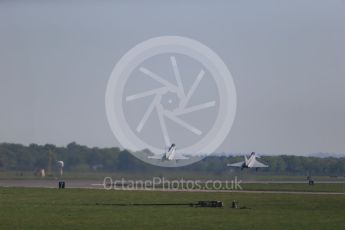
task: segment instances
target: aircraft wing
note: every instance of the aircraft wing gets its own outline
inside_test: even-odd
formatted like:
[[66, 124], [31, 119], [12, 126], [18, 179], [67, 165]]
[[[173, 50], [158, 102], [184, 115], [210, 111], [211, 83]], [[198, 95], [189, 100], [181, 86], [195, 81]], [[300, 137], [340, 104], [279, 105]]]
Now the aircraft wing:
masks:
[[189, 158], [182, 155], [175, 155], [174, 158], [174, 160], [185, 160], [189, 159]]
[[231, 164], [227, 164], [227, 166], [234, 167], [242, 167], [245, 162], [243, 161], [241, 162]]
[[256, 160], [253, 165], [250, 166], [253, 168], [258, 168], [269, 167], [269, 166], [262, 163]]
[[163, 155], [151, 155], [153, 156], [148, 156], [149, 159], [154, 159], [161, 160], [163, 157]]

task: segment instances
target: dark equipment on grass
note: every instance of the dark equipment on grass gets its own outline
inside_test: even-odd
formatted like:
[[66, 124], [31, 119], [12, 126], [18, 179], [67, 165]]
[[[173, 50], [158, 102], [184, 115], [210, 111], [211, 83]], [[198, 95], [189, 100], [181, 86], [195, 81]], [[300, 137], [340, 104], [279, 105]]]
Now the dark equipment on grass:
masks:
[[65, 187], [65, 182], [63, 181], [59, 181], [58, 185], [59, 187], [59, 189], [64, 189]]
[[308, 184], [310, 185], [314, 185], [314, 181], [310, 175], [307, 176]]
[[113, 206], [181, 206], [200, 207], [204, 207], [219, 208], [223, 207], [223, 202], [221, 201], [199, 201], [195, 203], [96, 203], [96, 205]]
[[193, 205], [196, 207], [204, 207], [219, 208], [223, 207], [223, 202], [221, 201], [199, 201], [195, 204]]
[[235, 208], [233, 209], [238, 208], [238, 202], [235, 200], [233, 200], [231, 204], [231, 208]]

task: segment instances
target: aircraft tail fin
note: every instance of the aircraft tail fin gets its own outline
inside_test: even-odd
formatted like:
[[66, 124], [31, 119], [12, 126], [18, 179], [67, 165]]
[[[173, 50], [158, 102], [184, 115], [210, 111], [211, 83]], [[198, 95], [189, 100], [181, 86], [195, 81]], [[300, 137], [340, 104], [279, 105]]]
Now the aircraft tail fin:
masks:
[[244, 163], [247, 164], [248, 163], [248, 159], [246, 155], [244, 155]]
[[167, 154], [166, 152], [166, 157], [170, 160], [174, 159], [175, 155], [176, 148], [175, 144], [172, 144], [169, 148]]

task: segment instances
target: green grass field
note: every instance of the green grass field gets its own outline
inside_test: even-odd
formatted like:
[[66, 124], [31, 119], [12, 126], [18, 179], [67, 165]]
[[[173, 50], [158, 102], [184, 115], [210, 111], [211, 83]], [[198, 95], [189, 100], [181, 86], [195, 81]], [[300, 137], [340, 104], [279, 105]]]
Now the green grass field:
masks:
[[340, 192], [345, 193], [345, 183], [326, 183], [318, 184], [316, 183], [315, 185], [311, 186], [306, 183], [297, 184], [295, 183], [283, 183], [271, 184], [273, 183], [267, 184], [260, 184], [257, 183], [253, 184], [242, 184], [243, 189], [251, 191], [251, 190], [260, 191], [288, 191], [309, 192]]
[[[146, 191], [115, 191], [80, 189], [67, 189], [63, 190], [51, 189], [16, 188], [0, 188], [0, 229], [7, 229], [305, 229], [343, 229], [345, 224], [345, 195], [307, 195], [273, 194], [218, 193], [159, 192]], [[225, 208], [198, 208], [186, 206], [117, 206], [108, 204], [119, 204], [137, 203], [146, 204], [195, 202], [199, 200], [221, 200], [225, 203]], [[244, 209], [232, 209], [228, 206], [232, 200], [237, 200]]]

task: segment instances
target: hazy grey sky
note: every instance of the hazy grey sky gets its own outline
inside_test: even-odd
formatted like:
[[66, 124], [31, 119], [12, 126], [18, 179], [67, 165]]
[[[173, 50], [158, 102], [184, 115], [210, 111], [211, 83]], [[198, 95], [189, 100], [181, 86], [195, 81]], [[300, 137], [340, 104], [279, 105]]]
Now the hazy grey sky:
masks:
[[319, 152], [345, 153], [345, 0], [247, 1], [69, 1], [3, 1], [0, 5], [0, 142], [32, 143], [64, 145], [72, 141], [91, 146], [118, 146], [107, 122], [104, 99], [107, 81], [116, 62], [131, 48], [138, 43], [153, 37], [167, 35], [177, 35], [193, 38], [207, 45], [221, 57], [232, 73], [237, 91], [238, 101], [237, 114], [231, 133], [218, 151], [231, 152], [248, 152], [253, 151], [272, 154], [301, 154]]

